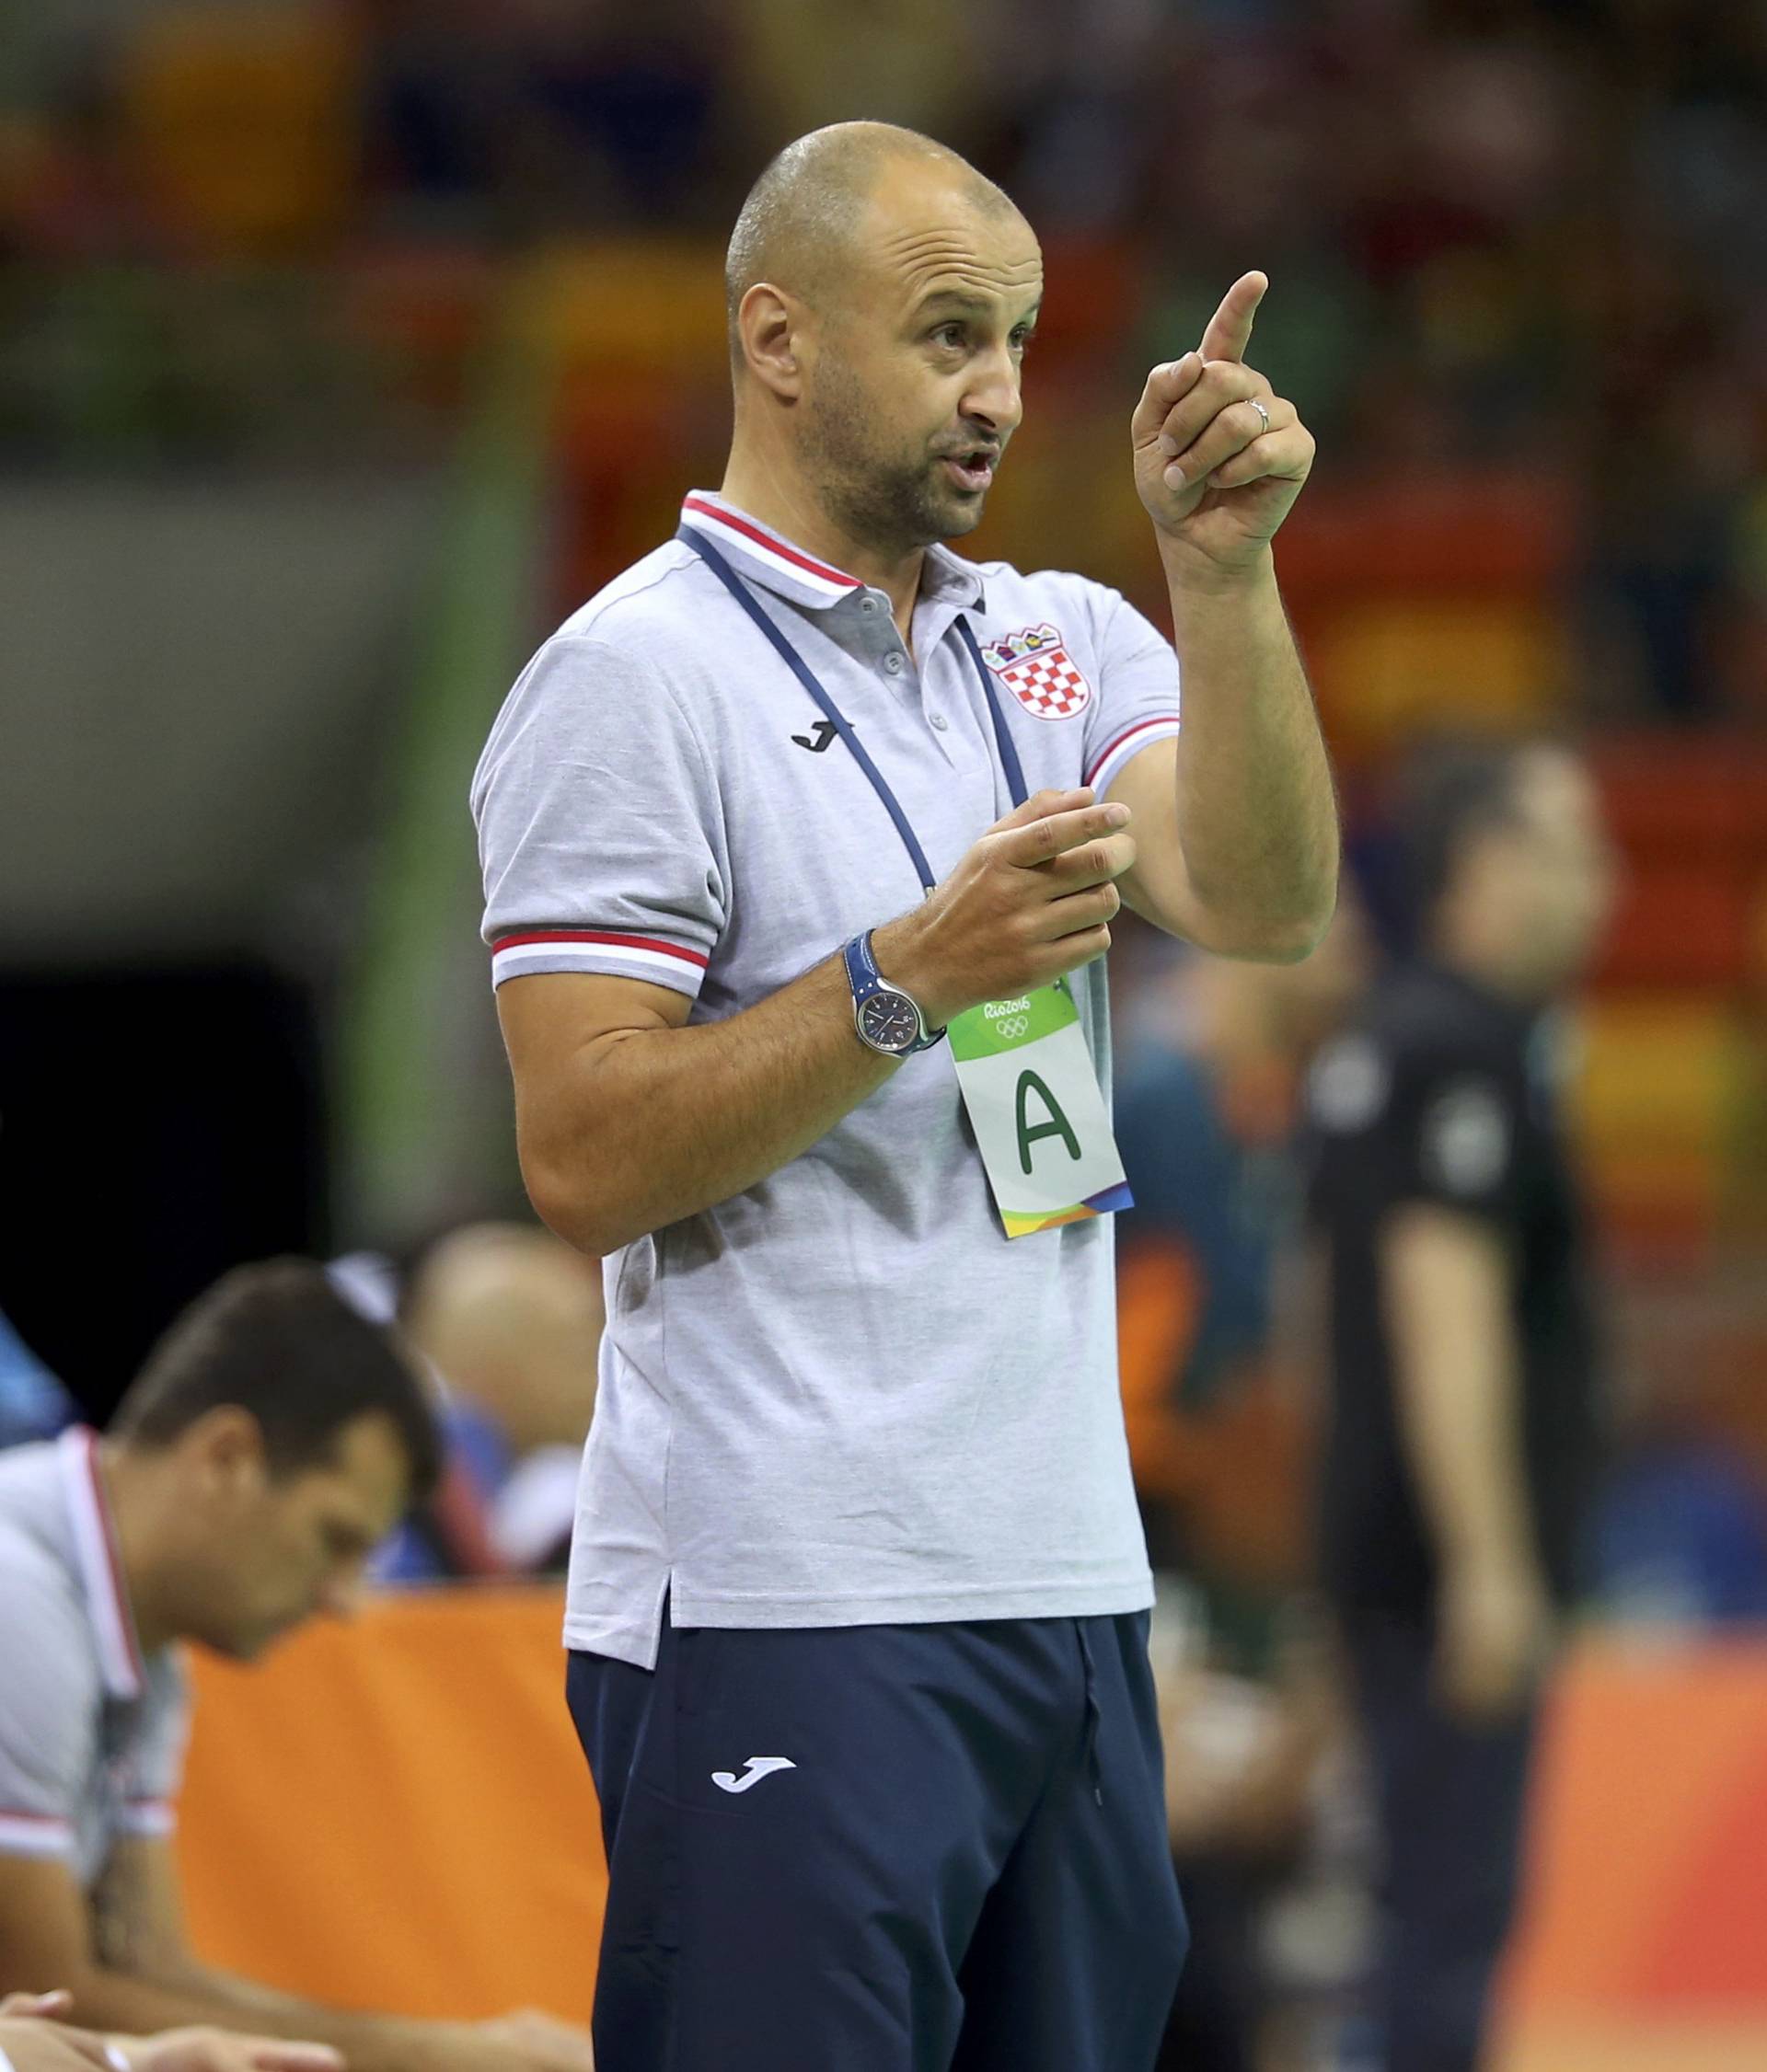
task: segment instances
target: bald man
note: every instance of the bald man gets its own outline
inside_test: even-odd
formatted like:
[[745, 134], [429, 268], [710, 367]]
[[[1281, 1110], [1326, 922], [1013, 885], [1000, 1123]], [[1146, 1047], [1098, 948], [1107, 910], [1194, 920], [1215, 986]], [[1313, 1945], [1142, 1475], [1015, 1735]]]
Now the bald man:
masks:
[[1264, 277], [1234, 283], [1196, 350], [1152, 371], [1131, 422], [1131, 468], [1167, 576], [1173, 641], [1095, 581], [963, 559], [941, 543], [973, 530], [1022, 413], [1021, 377], [1044, 286], [1037, 240], [1008, 197], [935, 142], [880, 124], [849, 124], [799, 140], [764, 171], [737, 220], [727, 264], [735, 432], [721, 490], [687, 495], [678, 533], [575, 613], [523, 673], [474, 779], [492, 959], [529, 1195], [549, 1225], [605, 1264], [608, 1316], [574, 1537], [566, 1627], [571, 1708], [598, 1788], [610, 1880], [594, 2026], [601, 2072], [1130, 2072], [1151, 2065], [1177, 1979], [1185, 1931], [1170, 1866], [1146, 1623], [1152, 1594], [1116, 1396], [1110, 1211], [1126, 1199], [1109, 1122], [1104, 954], [1120, 904], [1216, 953], [1288, 961], [1309, 952], [1334, 907], [1337, 839], [1328, 766], [1272, 570], [1271, 540], [1311, 466], [1312, 439], [1243, 357]]

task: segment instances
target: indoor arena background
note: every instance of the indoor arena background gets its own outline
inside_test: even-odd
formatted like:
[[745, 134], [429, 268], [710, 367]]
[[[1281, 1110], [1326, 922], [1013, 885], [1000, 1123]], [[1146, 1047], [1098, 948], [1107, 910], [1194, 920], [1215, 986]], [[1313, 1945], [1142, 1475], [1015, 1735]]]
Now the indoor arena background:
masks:
[[[1527, 1908], [1505, 1983], [1504, 2072], [1734, 2072], [1767, 2053], [1767, 32], [1760, 8], [1645, 0], [1573, 5], [995, 0], [61, 0], [12, 11], [0, 38], [0, 1302], [7, 1435], [106, 1411], [170, 1313], [231, 1262], [289, 1249], [351, 1262], [364, 1285], [396, 1287], [463, 1226], [526, 1220], [483, 948], [466, 782], [491, 719], [525, 655], [572, 604], [670, 532], [682, 490], [716, 482], [728, 419], [720, 243], [750, 178], [780, 143], [826, 121], [875, 115], [931, 132], [1007, 186], [1044, 239], [1049, 288], [1019, 436], [973, 551], [1095, 574], [1161, 616], [1158, 567], [1128, 473], [1126, 417], [1150, 363], [1183, 352], [1238, 273], [1269, 273], [1254, 357], [1318, 434], [1319, 463], [1276, 556], [1339, 772], [1357, 901], [1303, 1008], [1251, 997], [1226, 1014], [1180, 951], [1126, 928], [1113, 959], [1120, 1042], [1207, 1053], [1220, 1122], [1258, 1180], [1258, 1326], [1200, 1398], [1177, 1388], [1211, 1298], [1204, 1251], [1124, 1221], [1121, 1333], [1131, 1443], [1149, 1513], [1184, 1516], [1186, 1564], [1163, 1574], [1157, 1632], [1177, 1842], [1227, 1864], [1249, 1896], [1260, 2067], [1351, 2067], [1369, 1935], [1368, 1813], [1307, 1590], [1308, 1349], [1286, 1325], [1289, 1145], [1307, 1061], [1384, 949], [1405, 889], [1389, 823], [1394, 772], [1424, 737], [1554, 730], [1588, 749], [1625, 866], [1620, 910], [1578, 1011], [1578, 1141], [1599, 1216], [1618, 1447], [1598, 1528], [1596, 1602], [1558, 1681], [1530, 1825]], [[444, 1517], [353, 1624], [308, 1631], [252, 1672], [204, 1663], [182, 1836], [195, 1936], [208, 1955], [315, 1995], [464, 2016], [532, 2000], [587, 2018], [602, 1879], [593, 1803], [560, 1698], [555, 1546]]]

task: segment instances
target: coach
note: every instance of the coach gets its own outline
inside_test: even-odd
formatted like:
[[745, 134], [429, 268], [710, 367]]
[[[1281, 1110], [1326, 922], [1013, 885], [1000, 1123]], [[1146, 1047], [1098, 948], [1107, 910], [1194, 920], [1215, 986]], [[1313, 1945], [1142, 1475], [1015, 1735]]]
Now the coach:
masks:
[[1121, 902], [1209, 950], [1283, 961], [1307, 954], [1333, 910], [1337, 831], [1322, 743], [1274, 580], [1270, 542], [1311, 466], [1312, 438], [1242, 357], [1265, 281], [1250, 273], [1230, 289], [1196, 351], [1154, 370], [1132, 420], [1133, 472], [1166, 569], [1177, 652], [1115, 593], [1078, 576], [966, 562], [936, 543], [973, 529], [1013, 432], [1043, 285], [1038, 243], [1011, 201], [950, 151], [909, 132], [858, 122], [800, 139], [764, 171], [736, 222], [727, 262], [735, 434], [721, 491], [687, 496], [678, 534], [585, 604], [537, 653], [498, 719], [474, 782], [493, 959], [528, 1191], [552, 1226], [608, 1263], [609, 1318], [569, 1583], [570, 1698], [601, 1798], [611, 1878], [595, 2022], [601, 2072], [945, 2068], [1129, 2072], [1152, 2062], [1183, 1951], [1145, 1641], [1151, 1589], [1116, 1398], [1110, 1217], [1124, 1191], [1107, 1120], [1105, 949]]

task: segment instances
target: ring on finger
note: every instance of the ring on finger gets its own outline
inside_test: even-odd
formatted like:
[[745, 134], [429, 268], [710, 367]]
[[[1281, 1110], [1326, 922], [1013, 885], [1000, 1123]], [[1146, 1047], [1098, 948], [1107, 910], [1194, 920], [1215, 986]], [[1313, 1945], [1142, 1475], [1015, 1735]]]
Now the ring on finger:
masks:
[[1271, 428], [1270, 415], [1264, 402], [1258, 398], [1254, 397], [1246, 398], [1258, 414], [1261, 420], [1261, 432], [1259, 436], [1268, 432]]

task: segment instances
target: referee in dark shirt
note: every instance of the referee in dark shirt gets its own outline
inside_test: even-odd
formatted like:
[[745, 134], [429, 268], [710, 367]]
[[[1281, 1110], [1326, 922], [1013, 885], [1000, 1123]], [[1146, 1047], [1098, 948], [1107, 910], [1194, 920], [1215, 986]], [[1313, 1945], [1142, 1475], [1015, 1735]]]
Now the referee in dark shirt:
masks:
[[1320, 1504], [1322, 1578], [1339, 1616], [1376, 1787], [1384, 1848], [1380, 2015], [1384, 2072], [1468, 2072], [1478, 2061], [1487, 1988], [1513, 1910], [1523, 1796], [1540, 1682], [1575, 1586], [1576, 1544], [1597, 1449], [1598, 1372], [1580, 1203], [1558, 1123], [1562, 1044], [1553, 1007], [1582, 970], [1610, 910], [1613, 872], [1593, 780], [1574, 754], [1532, 742], [1440, 754], [1421, 769], [1409, 795], [1406, 830], [1421, 956], [1379, 984], [1355, 1027], [1320, 1057], [1309, 1084], [1310, 1218], [1329, 1306], [1330, 1411]]

